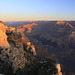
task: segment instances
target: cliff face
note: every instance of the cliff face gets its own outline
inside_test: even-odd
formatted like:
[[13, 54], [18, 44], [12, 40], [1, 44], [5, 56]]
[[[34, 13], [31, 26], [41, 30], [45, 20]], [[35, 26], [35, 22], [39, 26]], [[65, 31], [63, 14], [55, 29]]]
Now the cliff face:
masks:
[[[36, 55], [35, 47], [33, 45], [32, 46], [30, 42], [26, 41], [28, 39], [23, 37], [23, 38], [22, 40], [22, 35], [18, 32], [17, 32], [15, 28], [11, 27], [7, 27], [4, 23], [0, 21], [0, 59], [5, 62], [9, 63], [12, 67], [14, 72], [18, 71], [16, 70], [20, 68], [23, 69], [25, 67], [25, 63], [28, 63], [26, 62], [31, 60], [28, 60], [27, 56], [28, 58], [28, 54], [29, 55], [33, 57]], [[32, 60], [34, 59], [32, 58], [31, 58]]]
[[9, 47], [10, 46], [7, 40], [7, 35], [5, 33], [5, 31], [4, 33], [1, 29], [0, 32], [0, 46], [3, 47]]
[[8, 36], [7, 37], [6, 32], [9, 32], [9, 34], [12, 30], [13, 32], [17, 30], [16, 29], [12, 27], [7, 27], [1, 20], [0, 22], [0, 46], [4, 48], [8, 47], [6, 48], [10, 47], [10, 46], [7, 40]]
[[4, 47], [9, 47], [10, 46], [7, 40], [6, 30], [7, 26], [0, 21], [0, 46], [6, 48]]

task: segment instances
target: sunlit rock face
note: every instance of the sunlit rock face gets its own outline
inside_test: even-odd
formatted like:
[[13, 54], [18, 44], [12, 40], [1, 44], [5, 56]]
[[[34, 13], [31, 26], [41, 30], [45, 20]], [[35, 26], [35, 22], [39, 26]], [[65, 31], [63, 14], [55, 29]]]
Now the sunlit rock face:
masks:
[[8, 44], [6, 32], [11, 32], [11, 31], [15, 32], [15, 28], [13, 27], [7, 27], [1, 20], [0, 23], [0, 46], [5, 48], [8, 47], [6, 48], [10, 47], [9, 42]]
[[58, 73], [55, 75], [62, 75], [60, 64], [56, 64], [56, 66]]
[[62, 25], [67, 27], [74, 28], [74, 26], [73, 26], [67, 22], [61, 21], [57, 21], [56, 25]]
[[32, 30], [33, 26], [37, 26], [39, 24], [33, 23], [32, 24], [28, 24], [19, 26], [17, 27], [17, 31], [22, 33], [26, 30], [29, 34]]
[[13, 27], [9, 27], [5, 25], [1, 20], [0, 23], [0, 30], [1, 30], [6, 33], [6, 31], [11, 32], [11, 31], [15, 32], [17, 30]]
[[6, 33], [6, 29], [7, 27], [1, 20], [0, 23], [0, 30], [1, 30]]
[[10, 46], [7, 40], [6, 29], [4, 29], [8, 27], [3, 23], [0, 21], [0, 46], [4, 48], [9, 47], [10, 47]]
[[66, 23], [66, 26], [68, 26], [72, 28], [74, 28], [74, 26], [70, 25], [72, 24]]
[[27, 51], [29, 47], [30, 49], [31, 47], [31, 53], [32, 51], [34, 55], [36, 55], [36, 51], [34, 45], [30, 45], [32, 44], [29, 42], [25, 43], [27, 44]]
[[35, 56], [36, 54], [36, 53], [34, 45], [31, 45], [32, 51]]
[[62, 25], [60, 24], [64, 25], [66, 23], [62, 21], [57, 21], [57, 23], [55, 24]]
[[0, 22], [0, 27], [2, 27], [7, 28], [7, 27], [1, 20]]
[[5, 47], [5, 48], [10, 46], [7, 40], [7, 35], [5, 34], [6, 33], [1, 30], [0, 31], [0, 45], [1, 47]]
[[6, 30], [7, 32], [11, 32], [11, 31], [15, 32], [17, 30], [13, 27], [7, 27]]

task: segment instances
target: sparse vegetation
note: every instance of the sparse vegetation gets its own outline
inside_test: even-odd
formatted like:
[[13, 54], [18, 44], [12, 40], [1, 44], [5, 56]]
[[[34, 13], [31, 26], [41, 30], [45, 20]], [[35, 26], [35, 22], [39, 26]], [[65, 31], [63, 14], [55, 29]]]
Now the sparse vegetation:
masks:
[[7, 64], [9, 63], [6, 63], [0, 59], [0, 73], [6, 75], [14, 75], [13, 72], [12, 66], [10, 65]]
[[20, 74], [25, 75], [51, 75], [55, 73], [56, 74], [57, 73], [57, 69], [56, 69], [54, 64], [55, 62], [50, 59], [42, 59], [44, 60], [41, 59], [39, 60], [38, 60], [33, 63], [31, 62], [30, 64], [26, 64], [25, 68], [23, 70], [19, 69], [17, 71], [15, 74], [16, 75], [22, 75]]

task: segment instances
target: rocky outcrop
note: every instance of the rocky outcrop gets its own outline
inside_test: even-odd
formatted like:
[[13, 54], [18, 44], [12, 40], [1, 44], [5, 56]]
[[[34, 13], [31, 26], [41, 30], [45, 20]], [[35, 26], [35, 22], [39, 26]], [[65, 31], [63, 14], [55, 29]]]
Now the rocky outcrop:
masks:
[[0, 30], [1, 30], [6, 33], [6, 31], [11, 32], [11, 31], [15, 32], [17, 30], [13, 27], [9, 27], [5, 25], [1, 20], [0, 23]]
[[68, 26], [72, 28], [74, 28], [74, 26], [70, 25], [72, 24], [66, 23], [66, 26]]
[[0, 27], [2, 27], [7, 28], [7, 27], [1, 20], [0, 22]]
[[1, 29], [0, 32], [0, 46], [4, 48], [5, 48], [10, 46], [7, 40], [7, 35], [5, 33], [5, 31], [4, 33]]
[[0, 46], [4, 48], [8, 47], [6, 48], [10, 47], [10, 46], [7, 40], [8, 36], [7, 37], [6, 32], [10, 33], [11, 32], [15, 32], [17, 30], [13, 27], [7, 27], [1, 20], [0, 23]]
[[31, 23], [33, 24], [28, 24], [19, 26], [17, 27], [17, 31], [23, 33], [25, 31], [27, 31], [29, 34], [32, 30], [33, 26], [37, 26], [37, 24], [35, 23]]
[[55, 24], [62, 25], [60, 24], [64, 25], [66, 23], [63, 21], [57, 21], [57, 23]]
[[0, 46], [3, 48], [9, 47], [10, 46], [7, 40], [6, 30], [7, 26], [2, 22], [0, 20]]
[[62, 75], [60, 64], [56, 64], [57, 71], [58, 71], [56, 75]]
[[36, 53], [34, 45], [30, 45], [32, 44], [29, 42], [26, 43], [27, 47], [27, 51], [30, 47], [31, 49], [31, 50], [35, 56], [36, 54]]
[[58, 21], [57, 20], [56, 25], [62, 25], [66, 27], [74, 28], [74, 26], [73, 26], [67, 22], [62, 21]]
[[5, 62], [12, 66], [14, 73], [20, 68], [21, 69], [23, 69], [25, 67], [25, 63], [28, 63], [26, 62], [31, 60], [28, 59], [28, 55], [30, 55], [30, 58], [32, 59], [34, 58], [31, 58], [32, 55], [34, 57], [36, 54], [35, 47], [32, 45], [31, 45], [30, 41], [29, 43], [26, 37], [26, 41], [24, 36], [23, 39], [21, 33], [17, 32], [15, 28], [13, 27], [7, 27], [4, 23], [0, 21], [0, 59]]

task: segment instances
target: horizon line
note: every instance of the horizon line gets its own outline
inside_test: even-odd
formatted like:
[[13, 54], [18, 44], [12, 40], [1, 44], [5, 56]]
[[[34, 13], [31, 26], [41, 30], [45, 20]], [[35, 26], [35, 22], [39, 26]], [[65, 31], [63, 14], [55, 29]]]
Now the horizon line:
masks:
[[[33, 21], [75, 21], [75, 20], [18, 20], [18, 21], [10, 21], [10, 20], [9, 21], [3, 21], [3, 22], [20, 22], [21, 21], [22, 22], [22, 21], [29, 21], [29, 22], [33, 22]], [[1, 20], [2, 21], [2, 20]]]

